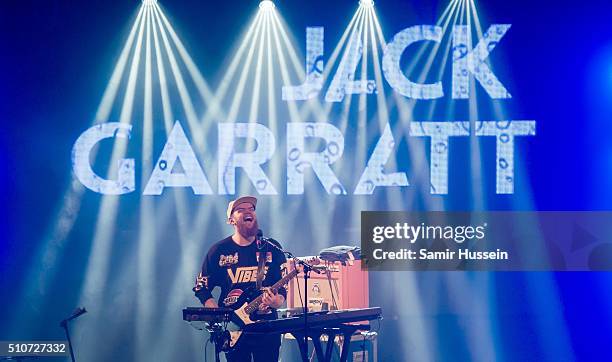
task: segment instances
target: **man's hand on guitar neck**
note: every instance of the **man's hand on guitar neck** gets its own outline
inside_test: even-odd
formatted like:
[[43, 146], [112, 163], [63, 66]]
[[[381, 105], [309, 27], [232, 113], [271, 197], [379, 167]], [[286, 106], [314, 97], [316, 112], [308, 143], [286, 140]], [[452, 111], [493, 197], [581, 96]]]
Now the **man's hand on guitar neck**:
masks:
[[276, 309], [282, 306], [286, 299], [281, 294], [275, 293], [269, 288], [264, 288], [264, 293], [262, 297], [262, 302], [259, 307], [259, 311], [266, 311], [270, 308]]

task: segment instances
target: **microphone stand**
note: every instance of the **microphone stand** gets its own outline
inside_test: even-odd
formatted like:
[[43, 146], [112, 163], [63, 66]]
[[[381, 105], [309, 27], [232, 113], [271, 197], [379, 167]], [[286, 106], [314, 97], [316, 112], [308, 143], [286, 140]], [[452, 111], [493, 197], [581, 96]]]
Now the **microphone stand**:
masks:
[[304, 279], [304, 299], [305, 301], [303, 306], [304, 320], [304, 334], [303, 353], [304, 351], [303, 359], [307, 359], [308, 351], [308, 282], [310, 271], [312, 270], [312, 266], [305, 262], [300, 261], [303, 267]]
[[308, 282], [310, 272], [314, 270], [317, 274], [321, 272], [313, 268], [313, 266], [306, 262], [295, 257], [291, 252], [285, 251], [274, 243], [270, 241], [270, 239], [258, 234], [258, 239], [270, 245], [284, 254], [291, 258], [296, 262], [303, 267], [304, 281], [304, 300], [303, 309], [304, 321], [303, 342], [301, 345], [301, 353], [303, 362], [309, 362], [308, 353]]
[[301, 353], [303, 362], [309, 362], [308, 353], [308, 289], [308, 281], [310, 272], [314, 270], [315, 272], [320, 273], [320, 272], [313, 268], [313, 266], [306, 262], [295, 257], [292, 253], [288, 252], [283, 252], [286, 254], [303, 267], [304, 283], [304, 300], [303, 309], [304, 321], [303, 342], [301, 346]]
[[75, 358], [73, 350], [70, 336], [68, 328], [68, 322], [72, 320], [77, 318], [83, 314], [87, 312], [85, 308], [77, 308], [72, 314], [72, 315], [65, 319], [60, 322], [60, 326], [65, 330], [65, 333], [67, 338], [71, 360], [73, 362], [75, 362]]

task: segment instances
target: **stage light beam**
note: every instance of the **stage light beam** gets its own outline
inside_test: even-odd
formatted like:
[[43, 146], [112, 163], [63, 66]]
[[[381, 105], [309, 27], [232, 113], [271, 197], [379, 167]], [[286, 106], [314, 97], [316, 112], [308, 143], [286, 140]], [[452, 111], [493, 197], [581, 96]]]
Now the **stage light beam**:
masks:
[[[81, 207], [82, 197], [85, 189], [77, 177], [73, 175], [64, 197], [65, 202], [57, 215], [57, 219], [44, 248], [40, 248], [40, 252], [34, 265], [42, 266], [33, 270], [27, 279], [29, 283], [24, 283], [24, 287], [21, 293], [24, 299], [30, 299], [32, 308], [36, 309], [43, 300], [40, 296], [45, 294], [49, 285], [49, 281], [54, 279], [56, 267], [63, 256], [59, 254], [61, 249], [65, 247], [65, 241], [73, 227]], [[145, 8], [141, 7], [138, 12], [111, 76], [99, 104], [92, 123], [97, 124], [107, 122], [118, 91], [121, 77], [125, 70], [129, 54], [143, 18]], [[21, 329], [24, 325], [16, 320], [11, 323]], [[14, 313], [16, 318], [24, 313]], [[95, 149], [91, 157], [95, 157]], [[36, 288], [31, 288], [31, 285], [36, 285]]]

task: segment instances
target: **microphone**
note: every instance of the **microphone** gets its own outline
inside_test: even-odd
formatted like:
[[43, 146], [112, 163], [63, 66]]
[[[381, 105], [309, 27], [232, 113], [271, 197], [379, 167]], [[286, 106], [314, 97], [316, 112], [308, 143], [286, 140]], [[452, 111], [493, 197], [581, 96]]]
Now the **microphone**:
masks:
[[88, 311], [84, 308], [79, 307], [74, 310], [72, 315], [68, 318], [70, 319], [74, 319], [87, 312]]
[[263, 236], [263, 231], [260, 229], [258, 229], [256, 236], [256, 238], [257, 248], [260, 249], [262, 248], [262, 242], [264, 237]]

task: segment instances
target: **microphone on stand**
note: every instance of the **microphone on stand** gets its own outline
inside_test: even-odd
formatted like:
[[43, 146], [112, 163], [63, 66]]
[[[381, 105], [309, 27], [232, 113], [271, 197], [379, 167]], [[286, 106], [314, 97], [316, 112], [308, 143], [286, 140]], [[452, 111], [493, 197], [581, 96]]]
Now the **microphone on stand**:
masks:
[[71, 340], [68, 327], [68, 322], [69, 322], [74, 319], [75, 319], [84, 314], [88, 312], [87, 311], [86, 309], [81, 307], [77, 307], [69, 317], [65, 319], [60, 322], [60, 326], [65, 330], [66, 338], [67, 338], [71, 361], [74, 362], [76, 361], [75, 358]]
[[262, 243], [263, 233], [261, 229], [258, 229], [256, 236], [257, 249], [261, 249], [262, 247]]

